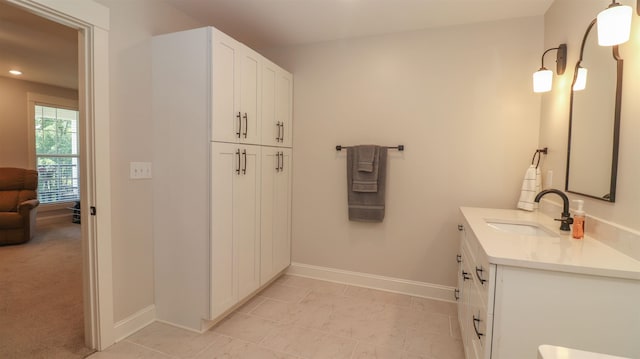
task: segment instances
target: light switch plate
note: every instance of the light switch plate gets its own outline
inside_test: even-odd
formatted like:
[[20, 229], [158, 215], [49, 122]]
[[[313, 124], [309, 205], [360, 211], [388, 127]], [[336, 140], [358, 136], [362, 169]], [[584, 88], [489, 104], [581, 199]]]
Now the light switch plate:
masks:
[[130, 179], [148, 179], [152, 178], [152, 166], [151, 162], [130, 162]]

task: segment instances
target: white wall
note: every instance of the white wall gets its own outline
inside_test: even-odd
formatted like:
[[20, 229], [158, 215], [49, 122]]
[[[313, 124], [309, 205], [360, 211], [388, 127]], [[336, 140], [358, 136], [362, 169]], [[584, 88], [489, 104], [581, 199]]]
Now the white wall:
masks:
[[113, 268], [114, 320], [119, 321], [154, 303], [153, 269], [152, 210], [152, 180], [129, 180], [129, 161], [153, 161], [153, 150], [151, 104], [151, 35], [204, 26], [161, 2], [150, 0], [129, 1], [115, 0], [96, 0], [110, 9], [109, 53], [110, 71], [111, 158]]
[[49, 85], [3, 77], [0, 77], [0, 167], [10, 167], [29, 168], [29, 160], [28, 156], [29, 152], [28, 143], [29, 125], [28, 116], [27, 93], [30, 92], [52, 96], [78, 100], [78, 94], [76, 90], [63, 88]]
[[[562, 76], [556, 76], [553, 91], [542, 96], [542, 112], [540, 132], [540, 145], [549, 147], [550, 151], [544, 165], [544, 171], [553, 170], [554, 188], [564, 189], [566, 165], [566, 158], [570, 104], [570, 90], [575, 64], [578, 59], [582, 38], [588, 25], [607, 4], [602, 2], [587, 2], [580, 0], [556, 0], [545, 15], [545, 48], [554, 47], [563, 42], [568, 44], [567, 72]], [[630, 41], [620, 46], [620, 55], [624, 59], [619, 158], [616, 203], [610, 203], [577, 195], [568, 195], [573, 199], [584, 199], [586, 213], [636, 230], [640, 229], [640, 104], [637, 99], [640, 93], [640, 19], [635, 13], [635, 1], [620, 1], [625, 4], [632, 5], [634, 9], [632, 32]]]
[[[262, 51], [294, 74], [293, 261], [302, 263], [451, 286], [455, 284], [455, 256], [459, 245], [457, 228], [458, 206], [515, 207], [524, 173], [538, 144], [540, 97], [531, 91], [531, 73], [537, 69], [543, 38], [543, 18], [536, 17], [357, 39]], [[335, 145], [367, 144], [406, 145], [405, 152], [389, 151], [386, 219], [380, 224], [349, 222], [347, 218], [345, 152], [335, 152]]]

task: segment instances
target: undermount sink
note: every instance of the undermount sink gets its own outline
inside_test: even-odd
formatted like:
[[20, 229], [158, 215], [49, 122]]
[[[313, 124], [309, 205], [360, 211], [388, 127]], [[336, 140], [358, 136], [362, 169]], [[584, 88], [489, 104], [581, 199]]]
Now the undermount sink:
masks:
[[488, 226], [498, 230], [504, 232], [520, 235], [532, 236], [545, 237], [557, 237], [558, 235], [551, 231], [546, 228], [534, 223], [520, 222], [511, 222], [496, 220], [485, 220]]

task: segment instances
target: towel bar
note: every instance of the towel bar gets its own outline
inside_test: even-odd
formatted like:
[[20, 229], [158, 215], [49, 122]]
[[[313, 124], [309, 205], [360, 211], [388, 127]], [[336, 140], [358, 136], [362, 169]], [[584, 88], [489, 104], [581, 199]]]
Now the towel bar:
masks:
[[536, 168], [538, 168], [542, 154], [546, 154], [545, 155], [548, 153], [548, 149], [549, 148], [545, 147], [541, 149], [536, 149], [536, 150], [532, 158], [531, 165], [533, 165], [537, 156], [538, 157], [536, 165]]
[[[396, 146], [382, 146], [388, 149], [396, 149], [399, 151], [404, 151], [404, 145], [400, 145]], [[348, 146], [336, 145], [335, 149], [337, 150], [335, 151], [341, 151], [342, 149], [354, 147], [352, 146]]]

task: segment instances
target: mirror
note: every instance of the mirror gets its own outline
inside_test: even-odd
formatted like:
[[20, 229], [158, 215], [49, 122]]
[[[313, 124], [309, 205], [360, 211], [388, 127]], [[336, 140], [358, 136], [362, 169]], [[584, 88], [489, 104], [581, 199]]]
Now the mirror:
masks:
[[618, 53], [618, 46], [602, 47], [597, 44], [597, 33], [591, 29], [597, 24], [595, 18], [586, 30], [582, 43], [579, 60], [576, 65], [573, 81], [574, 86], [578, 77], [578, 68], [586, 68], [588, 73], [585, 90], [574, 90], [572, 85], [571, 97], [569, 129], [567, 168], [565, 191], [611, 202], [615, 202], [621, 99], [623, 62]]

